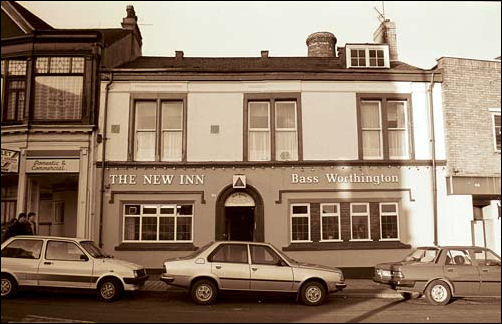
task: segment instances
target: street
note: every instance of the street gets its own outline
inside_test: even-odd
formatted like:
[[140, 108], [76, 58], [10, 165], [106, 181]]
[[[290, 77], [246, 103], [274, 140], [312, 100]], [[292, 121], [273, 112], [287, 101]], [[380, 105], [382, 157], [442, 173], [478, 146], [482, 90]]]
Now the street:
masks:
[[115, 303], [99, 302], [93, 293], [54, 292], [53, 291], [24, 291], [13, 299], [1, 300], [1, 322], [139, 322], [230, 322], [369, 322], [459, 322], [472, 323], [501, 321], [501, 299], [458, 299], [443, 307], [429, 305], [423, 298], [410, 300], [373, 298], [348, 298], [331, 296], [324, 305], [317, 307], [304, 306], [295, 302], [294, 297], [273, 295], [260, 297], [238, 294], [220, 296], [216, 304], [209, 306], [198, 306], [193, 304], [187, 293], [182, 291], [156, 292], [140, 292], [127, 295]]

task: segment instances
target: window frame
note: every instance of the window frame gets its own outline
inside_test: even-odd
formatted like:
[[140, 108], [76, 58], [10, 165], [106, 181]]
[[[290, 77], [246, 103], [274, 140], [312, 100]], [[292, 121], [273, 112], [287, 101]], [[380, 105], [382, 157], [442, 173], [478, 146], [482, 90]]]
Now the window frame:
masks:
[[[380, 241], [400, 241], [399, 214], [399, 203], [397, 202], [380, 202], [379, 205], [379, 211], [380, 233]], [[383, 237], [382, 224], [382, 216], [396, 216], [397, 236], [396, 238], [385, 238]], [[383, 212], [382, 210], [382, 206], [384, 205], [395, 205], [397, 211], [393, 212]]]
[[[383, 127], [382, 101], [372, 100], [361, 100], [360, 103], [361, 103], [360, 108], [361, 113], [360, 114], [361, 118], [360, 119], [360, 132], [361, 142], [363, 142], [363, 136], [364, 131], [378, 131], [379, 133], [379, 139], [380, 147], [379, 145], [380, 155], [378, 156], [370, 156], [364, 157], [364, 151], [362, 152], [363, 154], [363, 159], [372, 160], [378, 159], [383, 159], [384, 157], [384, 153], [383, 132], [384, 134]], [[379, 127], [377, 128], [369, 128], [363, 129], [362, 122], [362, 104], [363, 102], [374, 103], [378, 103], [379, 115]], [[364, 142], [363, 144], [362, 143], [364, 149]]]
[[[344, 242], [341, 238], [341, 216], [340, 203], [320, 203], [320, 242]], [[329, 217], [337, 217], [338, 219], [338, 238], [334, 239], [324, 239], [323, 234], [324, 218], [328, 218]], [[333, 205], [337, 206], [337, 213], [323, 213], [323, 206], [325, 206], [326, 205]]]
[[[58, 261], [73, 262], [88, 262], [90, 259], [89, 255], [85, 252], [83, 250], [80, 246], [80, 245], [75, 242], [71, 241], [59, 240], [49, 239], [51, 240], [47, 240], [45, 249], [44, 258], [46, 260]], [[53, 242], [62, 243], [66, 243], [75, 245], [80, 251], [81, 253], [87, 257], [87, 260], [80, 259], [78, 260], [55, 259], [51, 259], [47, 257], [47, 255], [50, 243], [52, 243]]]
[[[24, 122], [27, 111], [27, 102], [29, 101], [28, 94], [28, 73], [30, 62], [26, 58], [20, 57], [15, 57], [9, 58], [2, 59], [1, 78], [2, 79], [1, 86], [1, 120], [2, 124], [19, 124]], [[24, 82], [24, 105], [22, 108], [22, 112], [20, 115], [20, 106], [18, 106], [19, 94], [22, 91], [15, 91], [16, 95], [15, 119], [6, 119], [8, 110], [10, 88], [10, 84], [16, 81]], [[9, 73], [9, 69], [10, 61], [23, 61], [25, 65], [25, 69], [24, 74], [13, 74]]]
[[[243, 151], [243, 161], [260, 163], [267, 162], [280, 162], [303, 161], [303, 144], [302, 125], [301, 94], [300, 92], [290, 93], [284, 92], [286, 93], [245, 93], [243, 103], [244, 109], [243, 118], [244, 122]], [[249, 125], [249, 102], [269, 102], [269, 108], [270, 146], [270, 159], [266, 160], [249, 160], [249, 134], [250, 130]], [[295, 116], [296, 120], [297, 149], [298, 155], [297, 159], [285, 160], [277, 160], [276, 155], [276, 102], [294, 102], [296, 107], [296, 112]]]
[[[311, 212], [310, 203], [293, 203], [291, 204], [290, 205], [289, 211], [290, 227], [290, 242], [293, 243], [310, 243], [312, 242], [311, 233]], [[294, 240], [293, 237], [293, 218], [304, 218], [306, 217], [308, 221], [308, 239], [306, 240]], [[293, 207], [295, 207], [296, 206], [306, 206], [307, 208], [307, 213], [305, 214], [293, 214]], [[299, 216], [294, 216], [294, 215], [298, 215]]]
[[[371, 218], [370, 203], [368, 202], [351, 202], [350, 205], [350, 241], [359, 242], [357, 241], [363, 242], [372, 241], [371, 236], [371, 227], [370, 216]], [[368, 238], [364, 239], [354, 239], [353, 236], [353, 217], [360, 217], [362, 216], [366, 216], [367, 218]], [[367, 206], [367, 213], [353, 212], [353, 206], [355, 205], [363, 205]]]
[[[207, 260], [208, 262], [213, 263], [219, 263], [238, 264], [247, 264], [249, 265], [251, 261], [250, 258], [250, 252], [249, 245], [244, 243], [223, 243], [221, 244], [220, 244], [208, 255]], [[241, 262], [221, 261], [215, 261], [214, 262], [213, 257], [223, 248], [227, 246], [244, 246], [246, 250], [247, 258], [247, 262]]]
[[[350, 44], [346, 44], [345, 50], [346, 52], [346, 68], [359, 68], [380, 69], [389, 69], [390, 65], [389, 46], [386, 44], [354, 44], [356, 43]], [[383, 50], [384, 66], [370, 66], [370, 61], [369, 50]], [[353, 49], [358, 51], [365, 50], [365, 66], [353, 66], [351, 60], [351, 53]], [[376, 57], [378, 58], [378, 54]]]
[[[501, 117], [501, 113], [500, 109], [496, 110], [497, 109], [491, 109], [492, 131], [494, 152], [499, 153], [501, 153], [501, 149], [499, 148], [497, 148], [497, 135], [496, 130], [495, 119], [498, 115], [499, 119]], [[500, 130], [500, 126], [498, 126], [499, 128]]]
[[[298, 143], [299, 139], [298, 132], [298, 110], [297, 103], [296, 101], [288, 100], [276, 100], [274, 103], [274, 118], [275, 130], [274, 137], [276, 150], [275, 155], [275, 160], [278, 161], [298, 161], [299, 154], [298, 153]], [[284, 160], [282, 160], [277, 157], [278, 153], [277, 148], [277, 134], [280, 132], [291, 132], [294, 131], [296, 136], [297, 142], [297, 148], [296, 146], [297, 151], [297, 155], [296, 159]], [[295, 127], [293, 128], [279, 128], [277, 124], [278, 119], [277, 118], [278, 114], [277, 113], [277, 103], [290, 103], [294, 104], [295, 113], [294, 114]]]

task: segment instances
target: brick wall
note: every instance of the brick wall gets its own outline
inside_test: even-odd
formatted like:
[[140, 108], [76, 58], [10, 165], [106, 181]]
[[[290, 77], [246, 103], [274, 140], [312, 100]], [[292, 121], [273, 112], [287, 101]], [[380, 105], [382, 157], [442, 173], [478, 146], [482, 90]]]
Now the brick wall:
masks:
[[443, 68], [443, 104], [446, 134], [448, 169], [450, 175], [466, 175], [489, 176], [500, 175], [501, 169], [501, 154], [494, 151], [494, 143], [492, 121], [492, 113], [488, 108], [501, 108], [501, 61], [486, 61], [445, 57], [438, 60], [439, 68]]

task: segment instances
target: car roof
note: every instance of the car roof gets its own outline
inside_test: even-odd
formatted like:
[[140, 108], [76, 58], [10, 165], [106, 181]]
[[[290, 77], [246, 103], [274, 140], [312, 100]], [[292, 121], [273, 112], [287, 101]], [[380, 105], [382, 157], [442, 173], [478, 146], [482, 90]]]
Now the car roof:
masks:
[[35, 235], [18, 235], [11, 238], [35, 239], [50, 239], [63, 240], [82, 241], [91, 241], [91, 240], [83, 238], [69, 237], [48, 236]]
[[459, 246], [452, 245], [450, 246], [421, 246], [416, 248], [419, 249], [488, 249], [484, 247], [474, 246], [469, 246], [465, 245], [463, 246], [457, 245]]

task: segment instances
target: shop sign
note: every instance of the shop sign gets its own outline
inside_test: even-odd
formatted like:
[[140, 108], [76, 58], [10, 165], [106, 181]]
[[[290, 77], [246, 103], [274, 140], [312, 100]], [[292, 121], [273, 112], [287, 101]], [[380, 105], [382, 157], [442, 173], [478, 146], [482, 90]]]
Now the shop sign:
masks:
[[334, 173], [327, 173], [323, 176], [304, 176], [294, 173], [292, 173], [290, 179], [292, 184], [317, 184], [324, 180], [326, 182], [330, 184], [352, 183], [357, 183], [378, 185], [386, 183], [399, 183], [399, 175], [386, 175], [384, 174], [370, 175], [362, 173], [340, 174]]
[[71, 173], [79, 172], [79, 159], [26, 159], [26, 173]]
[[19, 171], [19, 151], [15, 151], [6, 149], [1, 149], [1, 172], [4, 173], [18, 173]]
[[146, 174], [141, 177], [137, 177], [137, 175], [117, 174], [109, 174], [110, 184], [115, 185], [135, 185], [139, 184], [148, 185], [172, 185], [176, 184], [183, 185], [204, 185], [205, 175], [180, 175], [176, 176], [171, 174]]

